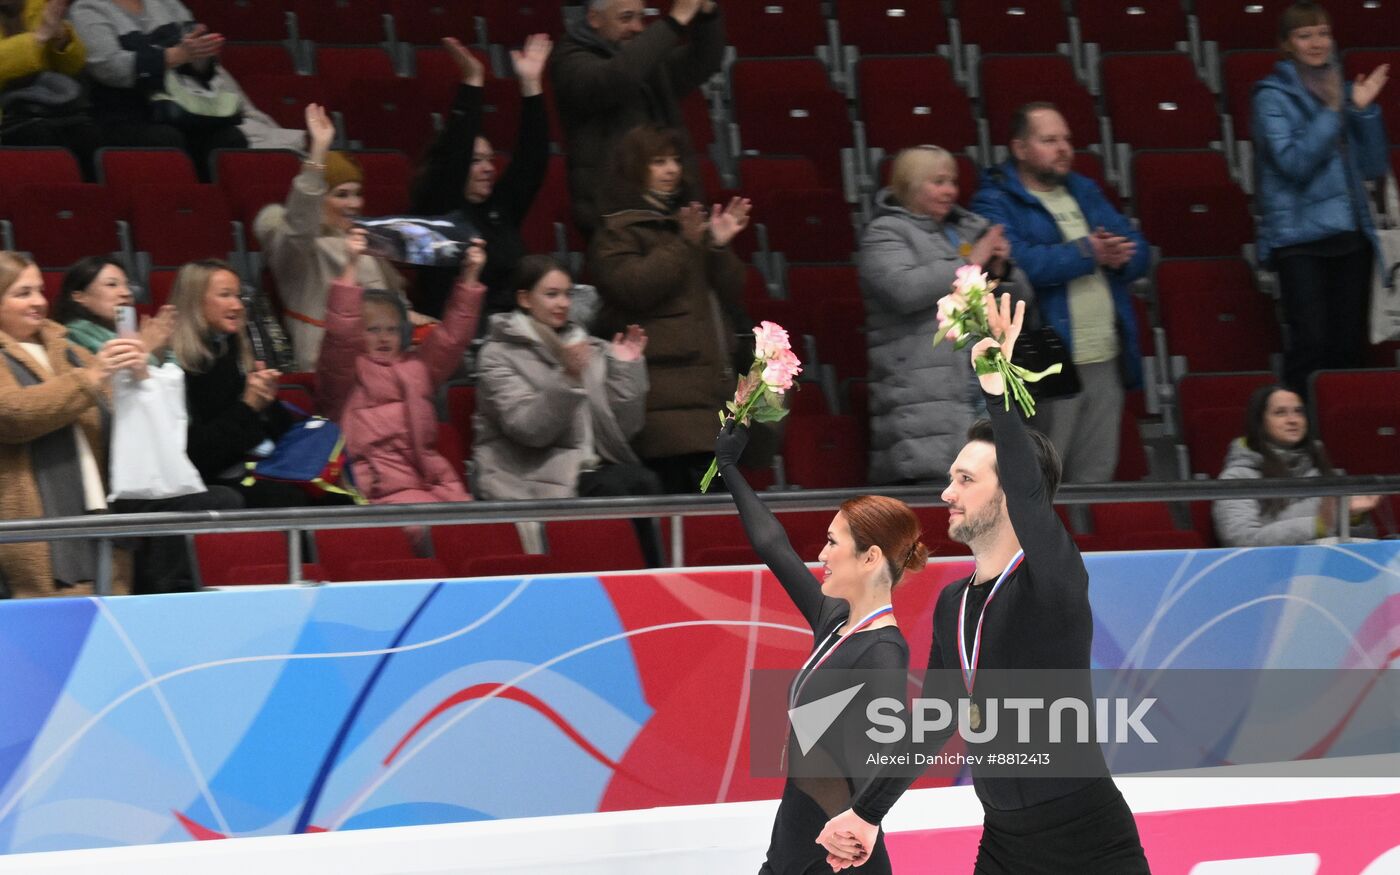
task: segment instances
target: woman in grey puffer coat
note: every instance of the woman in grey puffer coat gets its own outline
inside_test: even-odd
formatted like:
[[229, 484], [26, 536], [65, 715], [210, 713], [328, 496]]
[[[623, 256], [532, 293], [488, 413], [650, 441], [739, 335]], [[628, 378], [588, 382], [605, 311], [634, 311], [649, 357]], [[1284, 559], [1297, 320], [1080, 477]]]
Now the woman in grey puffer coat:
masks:
[[[1246, 435], [1230, 444], [1223, 468], [1218, 480], [1331, 476], [1335, 473], [1321, 444], [1312, 438], [1302, 398], [1287, 388], [1275, 385], [1258, 389], [1251, 398], [1246, 413]], [[1218, 500], [1212, 503], [1212, 515], [1220, 544], [1228, 547], [1297, 545], [1332, 535], [1336, 527], [1336, 500], [1317, 497]], [[1379, 503], [1377, 496], [1354, 496], [1348, 501], [1354, 525]]]
[[869, 478], [872, 484], [943, 481], [979, 411], [981, 393], [966, 354], [955, 352], [952, 344], [932, 345], [938, 323], [937, 302], [950, 292], [958, 268], [977, 263], [1018, 299], [1031, 300], [1031, 287], [1024, 274], [1010, 262], [1011, 249], [1000, 228], [957, 205], [957, 166], [951, 154], [939, 147], [923, 146], [902, 151], [894, 160], [890, 186], [878, 194], [876, 216], [863, 234], [858, 264], [867, 317], [871, 422]]

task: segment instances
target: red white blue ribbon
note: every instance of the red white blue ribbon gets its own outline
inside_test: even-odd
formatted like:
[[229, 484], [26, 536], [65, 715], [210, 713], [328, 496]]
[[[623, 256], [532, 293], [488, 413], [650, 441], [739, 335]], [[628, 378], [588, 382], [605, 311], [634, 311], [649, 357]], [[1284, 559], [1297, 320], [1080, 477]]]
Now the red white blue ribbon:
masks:
[[[819, 647], [812, 653], [799, 671], [790, 695], [790, 709], [795, 708], [802, 689], [811, 677], [837, 649], [855, 634], [863, 630], [880, 617], [893, 612], [893, 606], [890, 604], [877, 609], [858, 622], [851, 630], [824, 653]], [[836, 635], [840, 627], [838, 626], [827, 639]], [[816, 665], [811, 664], [816, 658]], [[822, 657], [817, 659], [820, 652]]]
[[965, 616], [968, 592], [972, 585], [971, 579], [962, 596], [958, 618], [957, 635], [959, 660], [968, 693], [972, 694], [980, 652], [982, 627], [986, 612], [999, 588], [1024, 559], [1024, 551], [1018, 550], [994, 584], [983, 605], [979, 615], [974, 636], [971, 657], [969, 658], [965, 641]]

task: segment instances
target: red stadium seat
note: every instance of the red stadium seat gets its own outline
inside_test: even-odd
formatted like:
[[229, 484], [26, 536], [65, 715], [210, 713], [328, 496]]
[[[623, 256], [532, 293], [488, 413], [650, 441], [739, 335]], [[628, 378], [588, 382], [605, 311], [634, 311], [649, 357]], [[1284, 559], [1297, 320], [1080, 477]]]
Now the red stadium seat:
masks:
[[374, 150], [361, 150], [352, 153], [360, 165], [364, 174], [363, 190], [365, 198], [365, 215], [385, 215], [406, 213], [409, 205], [408, 195], [416, 169], [405, 153], [392, 149]]
[[1049, 101], [1055, 104], [1068, 123], [1073, 139], [1081, 145], [1099, 141], [1099, 124], [1093, 98], [1075, 76], [1070, 60], [1062, 55], [988, 55], [982, 57], [979, 70], [980, 88], [992, 144], [1005, 145], [1009, 141], [1012, 117], [1017, 108], [1027, 103], [1038, 101]]
[[488, 556], [521, 554], [523, 551], [515, 525], [508, 523], [433, 526], [431, 535], [435, 556], [442, 561], [451, 573], [465, 575], [471, 574], [470, 565], [474, 560]]
[[726, 35], [740, 58], [790, 56], [813, 56], [817, 47], [827, 43], [826, 25], [819, 0], [785, 0], [781, 3], [748, 2], [730, 3], [724, 7]]
[[204, 24], [212, 32], [220, 33], [230, 40], [279, 41], [289, 37], [285, 14], [289, 5], [283, 0], [188, 0], [185, 5], [193, 15], [196, 22]]
[[251, 43], [226, 43], [220, 52], [219, 62], [241, 82], [245, 77], [253, 75], [293, 75], [297, 73], [295, 59], [282, 42], [253, 42]]
[[[195, 553], [201, 583], [205, 586], [218, 586], [253, 583], [278, 583], [287, 581], [287, 535], [281, 532], [270, 531], [193, 534]], [[255, 576], [240, 572], [239, 566], [258, 565], [261, 570]]]
[[533, 575], [566, 573], [570, 571], [563, 563], [553, 557], [535, 554], [502, 554], [480, 556], [469, 561], [464, 571], [465, 576], [474, 577], [516, 577]]
[[347, 137], [361, 141], [366, 148], [398, 149], [416, 157], [425, 152], [434, 135], [431, 120], [431, 107], [413, 79], [350, 79], [341, 85], [337, 104], [345, 120]]
[[[710, 116], [710, 107], [704, 94], [698, 90], [694, 90], [682, 97], [680, 103], [687, 131], [697, 152], [702, 155], [707, 153], [710, 146], [716, 139], [715, 127]], [[562, 141], [562, 137], [558, 137], [557, 140]]]
[[784, 252], [790, 262], [848, 262], [857, 249], [850, 209], [839, 194], [829, 189], [789, 189], [763, 203], [761, 215], [768, 230], [768, 240], [771, 251]]
[[9, 209], [13, 207], [19, 186], [34, 184], [79, 184], [83, 181], [78, 163], [71, 152], [64, 148], [44, 147], [11, 147], [0, 147], [0, 216], [9, 215]]
[[563, 30], [562, 0], [474, 0], [475, 13], [484, 19], [487, 25], [487, 40], [492, 44], [514, 47], [521, 46], [529, 35], [537, 33], [547, 33], [557, 39]]
[[858, 273], [854, 266], [843, 265], [839, 266], [794, 266], [788, 269], [787, 282], [789, 298], [802, 307], [810, 309], [824, 307], [836, 301], [862, 302]]
[[1108, 183], [1101, 158], [1096, 153], [1085, 151], [1077, 151], [1074, 158], [1073, 171], [1085, 176], [1094, 181], [1111, 204], [1121, 212], [1123, 208], [1121, 199], [1116, 188]]
[[225, 258], [236, 249], [232, 225], [233, 218], [218, 188], [212, 185], [146, 186], [132, 204], [133, 244], [137, 250], [149, 253], [153, 266], [176, 266], [189, 261], [211, 258]]
[[396, 75], [393, 60], [386, 50], [378, 46], [323, 46], [317, 48], [314, 57], [316, 76], [334, 87], [349, 80], [380, 78], [393, 79]]
[[1015, 0], [1009, 3], [1002, 0], [961, 0], [958, 6], [963, 44], [995, 48], [997, 52], [1012, 53], [1055, 52], [1059, 45], [1070, 43], [1067, 20], [1059, 0]]
[[295, 129], [305, 129], [305, 108], [310, 102], [328, 106], [333, 93], [325, 81], [318, 77], [293, 75], [259, 74], [239, 77], [239, 82], [245, 93], [258, 108], [273, 118], [280, 126]]
[[[178, 269], [153, 269], [148, 273], [145, 305], [149, 311], [153, 312], [166, 304], [170, 302], [174, 282], [178, 273]], [[138, 304], [138, 309], [143, 305]]]
[[1232, 119], [1234, 135], [1238, 142], [1250, 141], [1252, 134], [1252, 114], [1251, 97], [1254, 84], [1272, 72], [1281, 55], [1276, 51], [1259, 50], [1255, 51], [1238, 51], [1227, 53], [1222, 60], [1223, 80], [1227, 111]]
[[1144, 235], [1167, 256], [1238, 255], [1244, 245], [1255, 241], [1254, 224], [1245, 194], [1230, 177], [1224, 156], [1218, 152], [1202, 150], [1182, 152], [1138, 152], [1133, 157], [1134, 188]]
[[1194, 5], [1203, 40], [1216, 42], [1221, 50], [1276, 48], [1278, 43], [1278, 24], [1282, 11], [1291, 4], [1292, 0], [1208, 0]]
[[301, 158], [297, 153], [286, 150], [248, 150], [218, 150], [213, 157], [215, 182], [222, 190], [235, 218], [244, 223], [251, 243], [257, 245], [251, 231], [252, 220], [263, 206], [284, 201], [293, 179], [300, 171]]
[[738, 161], [739, 190], [746, 196], [754, 199], [767, 207], [769, 201], [793, 189], [839, 189], [839, 183], [833, 185], [833, 181], [822, 176], [821, 170], [814, 160], [801, 156], [769, 156], [742, 156]]
[[314, 536], [318, 561], [332, 581], [343, 581], [361, 579], [355, 576], [352, 566], [370, 557], [379, 560], [403, 561], [417, 558], [409, 537], [402, 527], [324, 529], [315, 531]]
[[1206, 84], [1197, 77], [1191, 58], [1181, 53], [1147, 53], [1109, 56], [1103, 59], [1101, 66], [1107, 112], [1112, 122], [1114, 142], [1131, 144], [1135, 148], [1166, 148], [1177, 149], [1204, 148], [1222, 139], [1214, 98]]
[[397, 38], [401, 42], [419, 46], [438, 45], [443, 37], [455, 37], [465, 43], [475, 40], [475, 27], [470, 0], [395, 0], [394, 11]]
[[434, 558], [411, 558], [358, 560], [349, 565], [346, 579], [364, 581], [431, 580], [444, 580], [453, 576], [442, 562]]
[[1310, 394], [1315, 414], [1317, 432], [1328, 449], [1333, 464], [1352, 474], [1400, 474], [1400, 369], [1321, 371], [1312, 376]]
[[841, 45], [858, 47], [862, 55], [927, 53], [950, 43], [947, 23], [937, 0], [859, 0], [859, 2], [839, 2], [837, 10]]
[[834, 365], [838, 379], [864, 378], [868, 369], [867, 345], [864, 330], [865, 315], [864, 302], [858, 299], [841, 299], [825, 304], [816, 315], [813, 330], [818, 346], [818, 353], [823, 363]]
[[1337, 45], [1342, 48], [1389, 47], [1393, 50], [1400, 45], [1400, 9], [1390, 0], [1335, 0], [1325, 6]]
[[30, 184], [18, 186], [10, 192], [11, 201], [5, 208], [13, 220], [16, 247], [30, 253], [37, 262], [49, 267], [71, 264], [88, 255], [117, 252], [122, 248], [117, 228], [118, 209], [110, 192], [102, 186], [90, 184]]
[[861, 486], [866, 483], [867, 443], [864, 424], [847, 415], [801, 416], [789, 416], [784, 437], [782, 453], [787, 482], [806, 488], [840, 488]]
[[[1177, 263], [1164, 263], [1158, 271], [1158, 310], [1167, 341], [1168, 354], [1185, 358], [1189, 370], [1206, 372], [1263, 370], [1270, 368], [1270, 356], [1280, 352], [1282, 345], [1272, 299], [1256, 291], [1246, 283], [1248, 272], [1236, 277], [1240, 263], [1222, 259], [1219, 273], [1198, 270], [1175, 272]], [[1161, 274], [1164, 268], [1170, 271], [1165, 279]], [[1191, 267], [1201, 267], [1209, 263], [1203, 262]]]
[[[436, 112], [445, 113], [449, 111], [461, 84], [461, 71], [446, 49], [435, 47], [421, 47], [414, 50], [414, 80], [418, 84], [431, 108]], [[490, 62], [478, 50], [470, 49], [484, 65], [489, 70]]]
[[548, 521], [544, 527], [549, 556], [569, 571], [592, 572], [642, 569], [646, 567], [640, 544], [630, 521], [623, 519]]
[[1091, 517], [1095, 534], [1108, 535], [1119, 535], [1140, 532], [1173, 531], [1176, 527], [1167, 504], [1133, 502], [1129, 503], [1096, 504], [1091, 506]]
[[1278, 379], [1271, 371], [1230, 374], [1186, 374], [1178, 383], [1176, 392], [1180, 431], [1189, 459], [1190, 476], [1214, 477], [1220, 472], [1227, 448], [1232, 441], [1244, 434], [1247, 404], [1251, 395], [1259, 388], [1278, 383]]
[[739, 517], [735, 515], [717, 516], [688, 516], [684, 518], [683, 527], [684, 565], [727, 564], [751, 564], [759, 561], [750, 545]]
[[1120, 435], [1118, 460], [1113, 479], [1120, 482], [1139, 481], [1147, 478], [1150, 473], [1150, 464], [1136, 417], [1125, 405], [1120, 418]]
[[170, 148], [126, 149], [108, 147], [97, 152], [97, 168], [99, 180], [113, 193], [124, 214], [130, 216], [135, 201], [139, 199], [143, 190], [151, 186], [182, 186], [199, 184], [194, 165], [184, 149]]
[[936, 144], [956, 153], [978, 145], [977, 128], [969, 99], [953, 80], [951, 67], [946, 59], [938, 56], [921, 57], [869, 58], [861, 60], [857, 68], [861, 117], [865, 123], [866, 141], [872, 147], [891, 151], [916, 144]]
[[293, 0], [292, 6], [299, 38], [321, 44], [355, 45], [380, 43], [387, 40], [385, 17], [389, 10], [388, 0]]
[[795, 149], [816, 161], [828, 179], [840, 179], [839, 148], [851, 145], [851, 127], [844, 97], [830, 89], [824, 67], [816, 60], [760, 60], [737, 62], [732, 69], [735, 115], [745, 153], [791, 154]]
[[1080, 24], [1081, 39], [1085, 44], [1097, 44], [1102, 52], [1129, 52], [1171, 50], [1188, 40], [1187, 19], [1178, 0], [1077, 0], [1076, 7]]
[[456, 429], [462, 444], [463, 459], [470, 459], [472, 455], [473, 421], [475, 402], [475, 387], [467, 384], [448, 384], [446, 391], [448, 422]]

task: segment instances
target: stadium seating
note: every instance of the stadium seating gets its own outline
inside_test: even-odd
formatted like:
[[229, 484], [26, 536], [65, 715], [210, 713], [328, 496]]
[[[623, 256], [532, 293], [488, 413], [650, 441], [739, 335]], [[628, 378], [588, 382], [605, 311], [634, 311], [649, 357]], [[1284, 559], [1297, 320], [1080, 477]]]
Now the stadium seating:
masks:
[[1246, 195], [1232, 179], [1224, 156], [1218, 152], [1203, 150], [1177, 152], [1165, 151], [1137, 152], [1132, 159], [1133, 187], [1144, 234], [1166, 256], [1240, 255], [1243, 246], [1254, 242], [1255, 230]]
[[961, 0], [958, 5], [958, 18], [961, 24], [963, 44], [981, 46], [984, 52], [993, 49], [998, 52], [1017, 53], [1054, 52], [1058, 47], [1069, 43], [1068, 24], [1059, 0], [1016, 0], [1012, 4], [1001, 0]]
[[841, 45], [857, 47], [862, 55], [928, 53], [950, 42], [947, 22], [936, 0], [913, 0], [909, 2], [896, 2], [888, 0], [848, 0], [837, 4], [837, 15]]
[[954, 81], [952, 70], [947, 60], [938, 56], [865, 58], [858, 64], [860, 115], [865, 125], [866, 142], [871, 147], [892, 151], [915, 144], [937, 144], [955, 153], [978, 145], [977, 128], [969, 99]]
[[1082, 43], [1095, 45], [1100, 52], [1138, 52], [1171, 50], [1188, 40], [1187, 20], [1180, 4], [1174, 0], [1155, 0], [1149, 3], [1138, 0], [1077, 0], [1076, 5]]

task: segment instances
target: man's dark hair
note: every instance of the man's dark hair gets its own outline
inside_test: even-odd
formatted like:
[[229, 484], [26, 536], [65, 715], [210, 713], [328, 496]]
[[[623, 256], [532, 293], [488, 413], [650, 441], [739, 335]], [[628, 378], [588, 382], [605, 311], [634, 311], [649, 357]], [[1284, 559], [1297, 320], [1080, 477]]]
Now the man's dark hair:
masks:
[[[1048, 499], [1053, 500], [1061, 481], [1062, 473], [1062, 464], [1056, 448], [1045, 434], [1037, 430], [1028, 428], [1027, 431], [1035, 447], [1038, 464], [1040, 468]], [[994, 433], [990, 420], [985, 418], [977, 421], [968, 429], [967, 438], [969, 442], [978, 441], [994, 444]], [[993, 467], [1000, 478], [999, 471], [994, 460]]]
[[1042, 110], [1048, 110], [1059, 111], [1054, 103], [1047, 101], [1033, 101], [1020, 106], [1013, 112], [1010, 134], [1010, 140], [1024, 140], [1029, 136], [1031, 125], [1030, 117], [1032, 113]]

